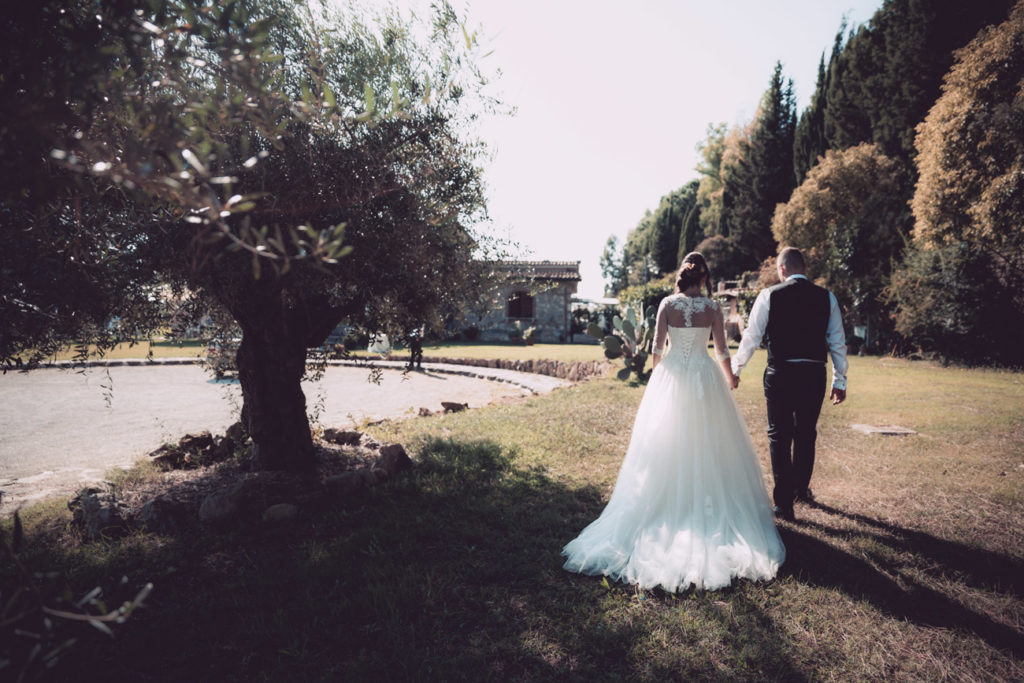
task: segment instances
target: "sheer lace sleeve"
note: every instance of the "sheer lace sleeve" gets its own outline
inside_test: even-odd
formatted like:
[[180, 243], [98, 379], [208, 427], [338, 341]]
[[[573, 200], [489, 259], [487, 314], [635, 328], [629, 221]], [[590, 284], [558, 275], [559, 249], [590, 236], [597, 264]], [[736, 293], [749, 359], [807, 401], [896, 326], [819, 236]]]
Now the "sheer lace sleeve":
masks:
[[665, 296], [660, 303], [657, 314], [653, 350], [653, 354], [664, 355], [665, 349], [665, 343], [667, 335], [667, 305], [669, 298]]
[[720, 305], [716, 302], [712, 302], [713, 317], [711, 326], [716, 358], [720, 361], [729, 359], [730, 355], [727, 344], [724, 331], [724, 317]]

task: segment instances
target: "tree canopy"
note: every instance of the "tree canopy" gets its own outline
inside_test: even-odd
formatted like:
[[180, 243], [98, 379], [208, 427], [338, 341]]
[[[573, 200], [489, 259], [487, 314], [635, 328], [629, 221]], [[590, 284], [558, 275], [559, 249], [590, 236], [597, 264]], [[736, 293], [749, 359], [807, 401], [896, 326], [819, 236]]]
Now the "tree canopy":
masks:
[[[752, 121], [746, 124], [709, 126], [699, 146], [697, 205], [683, 221], [678, 255], [693, 247], [706, 252], [719, 277], [735, 277], [772, 259], [779, 240], [807, 248], [814, 273], [837, 292], [848, 324], [868, 323], [876, 347], [903, 349], [918, 347], [952, 357], [1005, 363], [1013, 361], [994, 331], [979, 331], [980, 321], [1017, 320], [1023, 290], [1020, 231], [1021, 174], [1016, 157], [1020, 143], [1017, 62], [1007, 23], [1013, 1], [885, 0], [867, 23], [849, 29], [843, 20], [828, 51], [821, 54], [815, 90], [808, 105], [797, 119], [790, 86], [778, 64]], [[969, 312], [977, 293], [988, 290], [1000, 314]], [[924, 307], [943, 312], [945, 323], [929, 323]], [[637, 247], [629, 255], [634, 263], [653, 252]], [[984, 344], [953, 342], [974, 333]]]
[[800, 248], [808, 259], [808, 277], [820, 280], [835, 293], [850, 324], [869, 324], [873, 339], [886, 344], [891, 333], [890, 315], [884, 295], [893, 262], [901, 253], [910, 228], [903, 206], [905, 173], [899, 162], [884, 155], [876, 145], [863, 143], [839, 152], [829, 150], [794, 192], [787, 203], [779, 205], [774, 215], [772, 229], [779, 244]]
[[756, 268], [766, 258], [776, 254], [777, 245], [771, 231], [771, 219], [777, 204], [787, 200], [795, 185], [793, 166], [793, 151], [796, 116], [792, 81], [783, 77], [781, 63], [777, 63], [748, 134], [740, 143], [736, 155], [723, 158], [723, 217], [727, 227], [726, 236], [735, 242], [744, 256], [740, 270], [732, 275]]
[[1024, 325], [1024, 102], [1024, 2], [1018, 2], [1006, 22], [983, 31], [956, 55], [956, 62], [944, 80], [942, 94], [918, 128], [916, 142], [919, 177], [912, 204], [914, 216], [913, 247], [892, 287], [897, 304], [897, 329], [956, 359], [1020, 364], [1016, 338]]
[[[412, 24], [391, 10], [375, 18], [349, 6], [246, 0], [214, 5], [186, 0], [110, 0], [59, 11], [46, 4], [3, 19], [4, 51], [34, 55], [44, 35], [54, 54], [40, 61], [16, 58], [3, 83], [15, 92], [3, 105], [25, 131], [3, 131], [22, 172], [5, 175], [2, 238], [6, 256], [0, 279], [0, 303], [5, 321], [0, 347], [4, 361], [43, 354], [67, 340], [114, 340], [110, 322], [115, 316], [130, 335], [160, 324], [158, 285], [203, 296], [230, 312], [243, 331], [238, 363], [244, 401], [242, 418], [254, 440], [257, 465], [266, 468], [302, 467], [311, 463], [312, 447], [300, 384], [308, 347], [318, 346], [339, 322], [392, 331], [434, 324], [455, 313], [482, 280], [482, 243], [471, 227], [485, 217], [479, 163], [482, 147], [469, 136], [471, 119], [495, 103], [487, 98], [474, 56], [475, 39], [446, 3], [437, 6], [430, 24]], [[63, 85], [61, 67], [80, 64], [80, 84]]]

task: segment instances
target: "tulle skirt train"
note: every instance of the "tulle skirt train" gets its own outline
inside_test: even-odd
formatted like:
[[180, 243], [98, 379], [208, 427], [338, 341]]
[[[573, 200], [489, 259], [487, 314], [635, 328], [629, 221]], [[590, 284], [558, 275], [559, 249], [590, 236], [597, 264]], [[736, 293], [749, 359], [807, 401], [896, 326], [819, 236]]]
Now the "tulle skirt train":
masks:
[[653, 372], [635, 418], [631, 440], [610, 500], [601, 515], [564, 548], [565, 569], [589, 575], [603, 575], [648, 589], [656, 587], [675, 593], [691, 586], [712, 590], [727, 586], [737, 577], [759, 580], [773, 579], [785, 557], [785, 549], [778, 534], [759, 464], [744, 421], [718, 366], [703, 352], [704, 358], [681, 359], [669, 353]]

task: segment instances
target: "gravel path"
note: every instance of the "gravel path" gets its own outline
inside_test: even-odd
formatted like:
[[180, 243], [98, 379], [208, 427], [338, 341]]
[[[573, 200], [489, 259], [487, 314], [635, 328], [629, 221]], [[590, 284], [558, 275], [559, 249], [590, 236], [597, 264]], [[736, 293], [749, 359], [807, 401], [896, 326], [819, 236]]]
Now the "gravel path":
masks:
[[[186, 433], [205, 429], [221, 434], [237, 417], [241, 402], [238, 381], [213, 379], [197, 365], [168, 362], [137, 367], [99, 366], [77, 371], [53, 368], [0, 375], [0, 503], [4, 512], [20, 503], [69, 490], [100, 478], [108, 467], [129, 465], [137, 458]], [[383, 369], [381, 385], [368, 382], [368, 368], [331, 365], [320, 382], [304, 385], [308, 409], [326, 427], [349, 427], [368, 419], [399, 418], [414, 415], [421, 406], [440, 411], [442, 401], [454, 401], [478, 407], [506, 397], [545, 393], [568, 382], [548, 377], [507, 371], [425, 363], [423, 371], [402, 374], [399, 363], [378, 363]]]

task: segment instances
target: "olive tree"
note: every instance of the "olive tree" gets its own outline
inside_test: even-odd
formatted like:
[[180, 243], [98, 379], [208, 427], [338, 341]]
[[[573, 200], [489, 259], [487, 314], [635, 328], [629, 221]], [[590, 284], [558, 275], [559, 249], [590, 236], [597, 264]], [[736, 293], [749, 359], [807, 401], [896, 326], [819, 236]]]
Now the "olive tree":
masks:
[[[5, 188], [6, 239], [27, 258], [19, 276], [4, 281], [4, 306], [18, 306], [39, 330], [4, 337], [5, 361], [75, 336], [109, 341], [109, 317], [116, 315], [133, 332], [151, 328], [157, 322], [155, 288], [161, 284], [203, 295], [228, 311], [243, 331], [237, 360], [243, 396], [243, 420], [253, 439], [257, 467], [275, 469], [310, 466], [314, 450], [301, 387], [307, 348], [319, 345], [339, 322], [391, 331], [436, 324], [457, 312], [481, 282], [487, 247], [472, 228], [485, 216], [479, 164], [483, 148], [468, 135], [473, 118], [495, 104], [484, 96], [484, 78], [474, 65], [475, 40], [446, 3], [438, 6], [429, 25], [414, 23], [391, 11], [370, 18], [349, 5], [247, 0], [212, 6], [195, 0], [137, 1], [130, 12], [112, 2], [81, 3], [75, 19], [83, 25], [100, 24], [95, 44], [65, 43], [69, 62], [78, 50], [104, 55], [88, 76], [102, 95], [98, 101], [68, 99], [73, 110], [54, 125], [42, 126], [30, 160], [35, 175], [67, 180], [68, 190], [28, 202], [16, 187]], [[60, 317], [74, 317], [89, 306], [51, 274], [86, 258], [88, 268], [69, 267], [84, 283], [111, 289], [85, 324], [60, 327]], [[46, 249], [51, 234], [67, 236], [68, 249]], [[42, 89], [24, 98], [27, 105], [47, 97]], [[64, 15], [55, 14], [43, 20], [59, 27]]]

